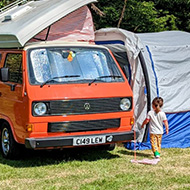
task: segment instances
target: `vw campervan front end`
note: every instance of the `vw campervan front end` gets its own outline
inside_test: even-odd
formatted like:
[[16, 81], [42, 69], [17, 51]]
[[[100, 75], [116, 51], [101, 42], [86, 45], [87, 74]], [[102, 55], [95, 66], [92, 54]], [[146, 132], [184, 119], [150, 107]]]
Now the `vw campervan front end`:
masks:
[[[132, 91], [126, 78], [111, 52], [105, 47], [96, 45], [91, 42], [68, 42], [57, 40], [49, 40], [49, 34], [56, 38], [61, 34], [58, 32], [56, 37], [49, 27], [58, 20], [81, 7], [93, 1], [94, 0], [78, 1], [73, 0], [67, 1], [52, 1], [49, 0], [45, 1], [30, 1], [25, 4], [20, 4], [4, 13], [0, 17], [0, 74], [0, 124], [1, 152], [5, 158], [15, 158], [19, 153], [21, 144], [30, 149], [48, 149], [70, 147], [106, 145], [107, 146], [113, 145], [118, 142], [125, 142], [134, 139], [132, 127], [134, 122], [133, 117], [133, 96]], [[33, 37], [45, 29], [46, 37], [39, 42], [40, 39]], [[58, 23], [58, 27], [62, 30]]]

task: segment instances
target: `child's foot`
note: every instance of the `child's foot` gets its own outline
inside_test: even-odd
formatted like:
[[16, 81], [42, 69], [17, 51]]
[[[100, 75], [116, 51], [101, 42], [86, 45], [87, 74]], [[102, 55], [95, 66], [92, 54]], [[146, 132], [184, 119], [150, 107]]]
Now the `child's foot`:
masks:
[[160, 158], [160, 153], [157, 151], [155, 152], [154, 153], [155, 158]]

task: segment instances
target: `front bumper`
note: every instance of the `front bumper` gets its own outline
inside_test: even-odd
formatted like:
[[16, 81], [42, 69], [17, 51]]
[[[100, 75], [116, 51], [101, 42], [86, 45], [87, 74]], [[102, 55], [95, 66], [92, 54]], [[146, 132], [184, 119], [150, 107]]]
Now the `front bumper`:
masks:
[[[77, 138], [82, 138], [87, 136], [85, 135], [81, 135], [79, 136], [67, 136], [57, 137], [39, 138], [26, 138], [25, 141], [25, 146], [26, 148], [35, 149], [44, 149], [48, 148], [71, 147], [75, 147], [75, 145], [73, 145], [73, 139], [79, 137]], [[102, 144], [110, 143], [125, 142], [132, 140], [134, 140], [134, 131], [129, 131], [131, 132], [113, 133], [108, 133], [92, 135], [88, 135], [88, 137], [93, 137], [91, 138], [98, 136], [105, 136], [105, 143]], [[92, 145], [99, 145], [102, 143], [95, 143], [93, 144], [89, 144]], [[138, 133], [136, 131], [136, 138], [138, 137]], [[80, 145], [83, 146], [90, 146], [88, 145]]]

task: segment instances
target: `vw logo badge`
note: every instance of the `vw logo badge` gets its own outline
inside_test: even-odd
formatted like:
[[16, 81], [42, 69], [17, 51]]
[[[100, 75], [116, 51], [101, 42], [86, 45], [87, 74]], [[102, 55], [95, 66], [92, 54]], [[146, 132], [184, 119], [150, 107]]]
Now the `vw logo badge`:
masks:
[[84, 107], [85, 110], [89, 110], [90, 108], [90, 104], [89, 103], [85, 103], [84, 106]]

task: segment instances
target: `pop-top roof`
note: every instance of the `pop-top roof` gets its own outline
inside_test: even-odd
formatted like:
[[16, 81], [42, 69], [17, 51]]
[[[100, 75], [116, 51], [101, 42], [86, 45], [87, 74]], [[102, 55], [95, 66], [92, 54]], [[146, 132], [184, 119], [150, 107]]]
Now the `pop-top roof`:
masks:
[[46, 28], [67, 15], [72, 12], [83, 6], [96, 1], [97, 0], [39, 0], [27, 1], [25, 0], [26, 3], [23, 4], [24, 1], [19, 1], [22, 3], [14, 5], [8, 9], [1, 12], [0, 17], [0, 48], [12, 48], [23, 47], [26, 43], [28, 41], [32, 38], [37, 34]]

